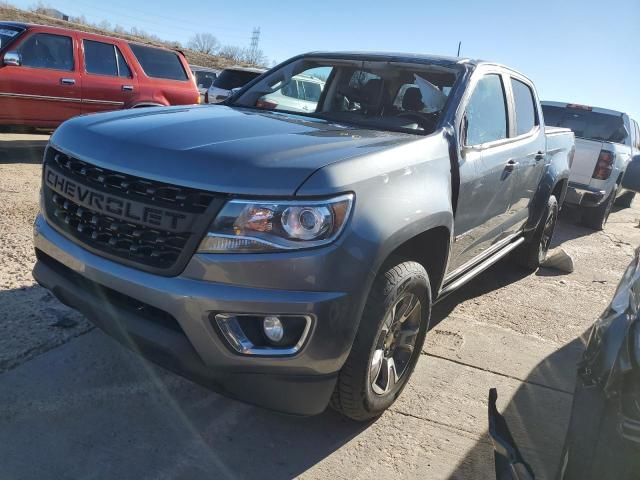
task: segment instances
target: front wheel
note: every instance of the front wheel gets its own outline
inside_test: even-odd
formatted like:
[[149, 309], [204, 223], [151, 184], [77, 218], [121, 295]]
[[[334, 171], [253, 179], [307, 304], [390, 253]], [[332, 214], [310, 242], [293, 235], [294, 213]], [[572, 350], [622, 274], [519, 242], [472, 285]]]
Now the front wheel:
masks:
[[526, 268], [531, 270], [535, 270], [543, 263], [546, 258], [557, 222], [559, 208], [556, 196], [550, 195], [544, 216], [530, 239], [526, 242], [514, 252], [517, 263]]
[[380, 415], [396, 400], [407, 383], [420, 356], [429, 322], [431, 309], [431, 292], [428, 274], [418, 262], [400, 262], [380, 273], [375, 280], [367, 301], [356, 337], [349, 356], [340, 372], [331, 403], [333, 408], [349, 418], [359, 421], [364, 421]]

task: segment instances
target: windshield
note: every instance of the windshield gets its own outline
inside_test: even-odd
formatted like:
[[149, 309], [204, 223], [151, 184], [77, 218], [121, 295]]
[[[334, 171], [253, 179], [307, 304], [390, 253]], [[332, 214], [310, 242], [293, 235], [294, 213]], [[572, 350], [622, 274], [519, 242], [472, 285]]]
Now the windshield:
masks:
[[302, 113], [328, 120], [361, 125], [374, 129], [398, 131], [421, 134], [433, 132], [456, 78], [456, 72], [452, 69], [427, 63], [404, 63], [335, 59], [304, 58], [280, 67], [254, 85], [234, 101], [234, 105], [269, 110]]
[[213, 83], [213, 86], [222, 89], [229, 90], [243, 86], [255, 78], [260, 75], [260, 73], [248, 71], [236, 70], [223, 70], [218, 76]]
[[0, 24], [0, 48], [4, 48], [6, 46], [20, 33], [24, 30], [23, 28], [7, 25]]
[[623, 115], [618, 115], [595, 112], [590, 110], [579, 108], [563, 107], [544, 105], [542, 106], [546, 125], [568, 128], [572, 130], [577, 137], [593, 140], [625, 144], [629, 135], [625, 129]]

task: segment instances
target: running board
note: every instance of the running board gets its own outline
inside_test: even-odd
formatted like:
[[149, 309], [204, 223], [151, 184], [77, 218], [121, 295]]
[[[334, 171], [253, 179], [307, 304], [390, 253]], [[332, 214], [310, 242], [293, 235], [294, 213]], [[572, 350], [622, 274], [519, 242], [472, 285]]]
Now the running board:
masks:
[[495, 254], [491, 256], [483, 262], [477, 265], [467, 272], [448, 284], [444, 286], [439, 295], [437, 301], [441, 300], [446, 296], [458, 288], [471, 280], [476, 276], [496, 263], [507, 255], [519, 246], [525, 241], [525, 237], [521, 237], [509, 244]]

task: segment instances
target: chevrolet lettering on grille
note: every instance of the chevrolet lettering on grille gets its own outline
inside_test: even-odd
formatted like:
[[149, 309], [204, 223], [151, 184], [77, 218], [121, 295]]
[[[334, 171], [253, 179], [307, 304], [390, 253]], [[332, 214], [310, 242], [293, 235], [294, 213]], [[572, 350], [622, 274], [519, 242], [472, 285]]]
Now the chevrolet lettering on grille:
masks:
[[49, 188], [58, 194], [80, 205], [96, 212], [108, 215], [112, 217], [142, 225], [167, 231], [178, 232], [189, 231], [195, 216], [184, 213], [157, 207], [111, 195], [88, 187], [72, 180], [47, 166], [45, 166], [44, 181]]

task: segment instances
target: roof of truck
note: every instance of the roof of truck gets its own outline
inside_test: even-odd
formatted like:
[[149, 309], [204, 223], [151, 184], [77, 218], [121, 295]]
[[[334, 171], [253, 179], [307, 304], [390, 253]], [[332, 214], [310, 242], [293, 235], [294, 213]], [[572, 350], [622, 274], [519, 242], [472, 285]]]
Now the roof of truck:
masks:
[[444, 56], [424, 54], [393, 52], [380, 52], [358, 51], [314, 51], [300, 56], [334, 57], [362, 59], [367, 58], [369, 59], [374, 58], [381, 60], [396, 61], [423, 61], [437, 64], [448, 65], [462, 63], [476, 63], [477, 61], [467, 58]]

